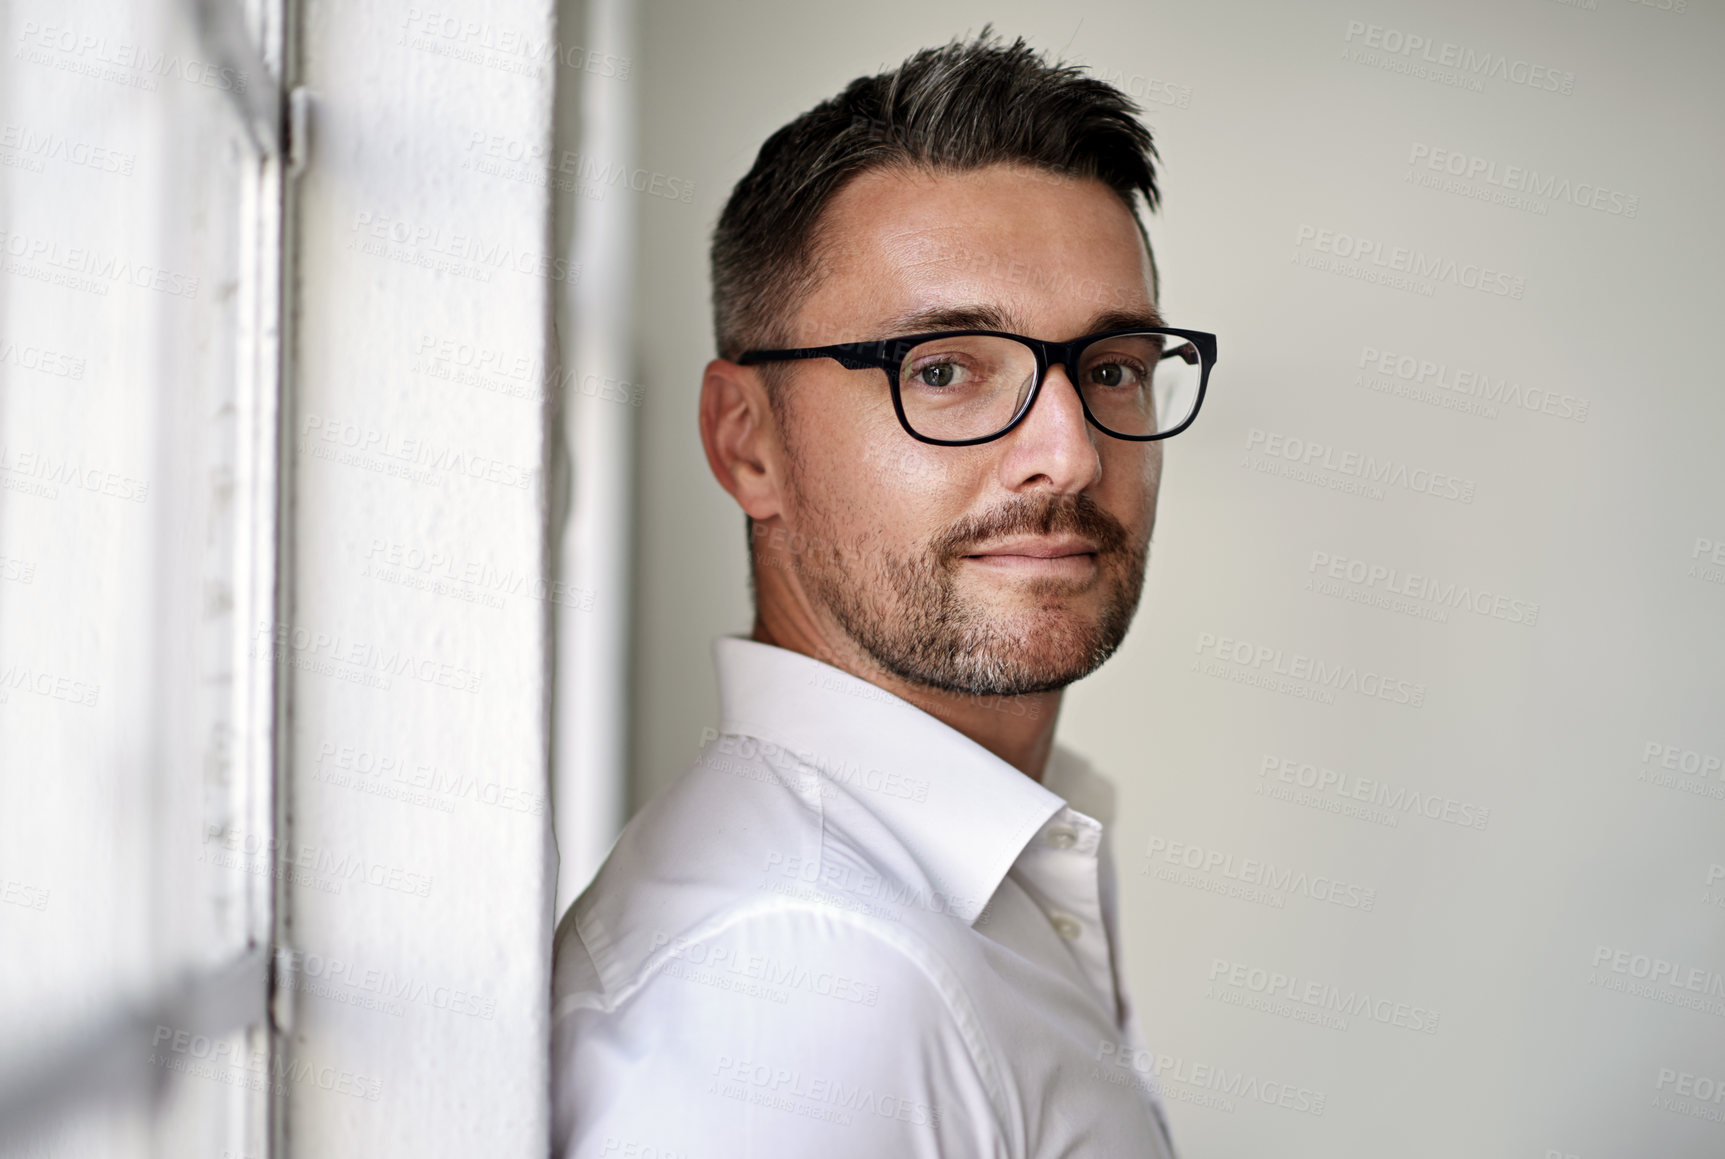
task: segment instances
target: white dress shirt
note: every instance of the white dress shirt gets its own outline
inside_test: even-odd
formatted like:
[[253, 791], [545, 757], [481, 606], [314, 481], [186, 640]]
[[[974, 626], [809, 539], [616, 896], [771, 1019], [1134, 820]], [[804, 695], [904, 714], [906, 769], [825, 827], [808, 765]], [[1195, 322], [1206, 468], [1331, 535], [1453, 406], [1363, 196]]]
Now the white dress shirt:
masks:
[[1077, 755], [1056, 744], [1041, 784], [914, 705], [806, 655], [741, 638], [714, 640], [723, 719], [691, 768], [635, 815], [556, 933], [553, 1013], [554, 1153], [560, 1159], [802, 1159], [1172, 1157], [1163, 1106], [1152, 1081], [1128, 1065], [1145, 1051], [1121, 982], [1110, 844], [1112, 788]]

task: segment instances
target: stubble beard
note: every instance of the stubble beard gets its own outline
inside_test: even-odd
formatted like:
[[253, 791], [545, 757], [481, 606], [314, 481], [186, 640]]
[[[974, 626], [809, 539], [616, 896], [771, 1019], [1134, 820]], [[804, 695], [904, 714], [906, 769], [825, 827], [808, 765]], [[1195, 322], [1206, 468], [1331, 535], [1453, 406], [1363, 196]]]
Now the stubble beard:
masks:
[[[1148, 549], [1085, 493], [1040, 499], [1026, 497], [977, 519], [959, 521], [910, 555], [843, 547], [799, 555], [796, 569], [808, 592], [825, 605], [850, 638], [882, 668], [907, 682], [970, 695], [1014, 696], [1060, 689], [1096, 670], [1120, 647], [1141, 598]], [[1006, 585], [1019, 593], [1018, 609], [1003, 613], [959, 589], [964, 554], [988, 541], [1011, 535], [1047, 535], [1072, 532], [1096, 542], [1102, 609], [1093, 616], [1068, 609], [1067, 601], [1080, 587], [1070, 580], [1037, 577]]]

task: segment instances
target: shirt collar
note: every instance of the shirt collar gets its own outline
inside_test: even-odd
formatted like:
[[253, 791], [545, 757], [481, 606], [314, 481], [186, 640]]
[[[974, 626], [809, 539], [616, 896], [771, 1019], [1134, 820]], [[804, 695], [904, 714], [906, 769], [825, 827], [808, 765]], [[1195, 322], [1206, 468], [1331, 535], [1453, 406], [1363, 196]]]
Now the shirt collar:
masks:
[[[830, 776], [822, 778], [880, 822], [907, 850], [929, 880], [949, 894], [953, 913], [972, 924], [1033, 835], [1069, 803], [1054, 788], [1041, 784], [932, 715], [881, 688], [804, 654], [741, 637], [721, 636], [712, 642], [721, 702], [721, 732], [771, 741]], [[1061, 789], [1104, 805], [1112, 790], [1075, 754], [1056, 745], [1046, 774]]]

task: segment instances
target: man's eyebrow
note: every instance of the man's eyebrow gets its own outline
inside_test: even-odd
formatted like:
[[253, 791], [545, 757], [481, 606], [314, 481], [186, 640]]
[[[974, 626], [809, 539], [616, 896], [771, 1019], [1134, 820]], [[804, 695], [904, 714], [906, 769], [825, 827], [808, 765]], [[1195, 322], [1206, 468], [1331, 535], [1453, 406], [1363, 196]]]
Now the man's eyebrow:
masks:
[[931, 306], [906, 312], [886, 321], [883, 325], [885, 332], [894, 336], [943, 330], [957, 330], [974, 329], [1012, 331], [1012, 318], [1004, 311], [989, 304], [969, 304], [958, 306]]
[[[1008, 312], [989, 304], [969, 304], [960, 306], [932, 306], [910, 311], [894, 317], [883, 324], [884, 332], [891, 336], [947, 330], [979, 329], [1021, 333]], [[1154, 306], [1146, 309], [1110, 310], [1093, 317], [1083, 333], [1090, 334], [1119, 330], [1163, 327], [1166, 323]]]
[[1117, 330], [1164, 327], [1167, 323], [1153, 306], [1145, 310], [1123, 310], [1109, 311], [1094, 317], [1088, 327], [1087, 333], [1098, 333]]

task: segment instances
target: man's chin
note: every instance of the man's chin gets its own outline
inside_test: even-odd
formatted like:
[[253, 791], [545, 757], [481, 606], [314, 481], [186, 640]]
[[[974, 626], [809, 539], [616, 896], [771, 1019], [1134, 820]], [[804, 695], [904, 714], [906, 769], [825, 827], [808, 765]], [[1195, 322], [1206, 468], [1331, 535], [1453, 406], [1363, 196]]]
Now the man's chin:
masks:
[[1005, 596], [969, 591], [948, 607], [952, 614], [941, 623], [912, 626], [903, 622], [896, 633], [850, 633], [881, 665], [898, 676], [929, 687], [973, 695], [1020, 695], [1060, 689], [1096, 670], [1116, 644], [1102, 610], [1074, 607], [1072, 599], [1041, 600], [1020, 594]]
[[979, 574], [980, 568], [963, 567], [951, 593], [967, 657], [959, 667], [969, 669], [972, 678], [990, 672], [994, 692], [1002, 693], [1008, 684], [1017, 692], [1045, 691], [1065, 686], [1094, 672], [1120, 645], [1136, 608], [1103, 574], [1081, 581]]
[[[923, 686], [976, 695], [1019, 695], [1057, 690], [1093, 672], [1118, 647], [1133, 616], [1142, 572], [1106, 553], [1061, 563], [983, 562], [974, 557], [947, 557], [939, 562], [896, 563], [874, 584], [868, 575], [841, 569], [814, 571], [807, 577], [811, 590], [822, 597], [844, 633], [888, 672]], [[866, 593], [891, 590], [891, 601], [871, 600]]]
[[1090, 650], [1045, 647], [1029, 650], [1013, 644], [995, 649], [981, 649], [967, 656], [964, 663], [942, 671], [928, 683], [951, 692], [980, 696], [1017, 696], [1061, 690], [1094, 671], [1099, 666]]
[[986, 604], [973, 604], [964, 643], [968, 666], [974, 674], [991, 673], [992, 692], [1005, 692], [1001, 684], [1013, 686], [1016, 691], [1043, 691], [1063, 687], [1091, 673], [1112, 650], [1104, 639], [1106, 632], [1098, 611], [1043, 604], [1005, 606], [993, 609]]
[[967, 610], [993, 617], [1008, 618], [1030, 615], [1069, 619], [1074, 626], [1086, 622], [1093, 625], [1102, 618], [1111, 594], [1105, 577], [1098, 569], [1091, 568], [1088, 574], [1061, 574], [1055, 570], [963, 560], [960, 564], [953, 590]]

